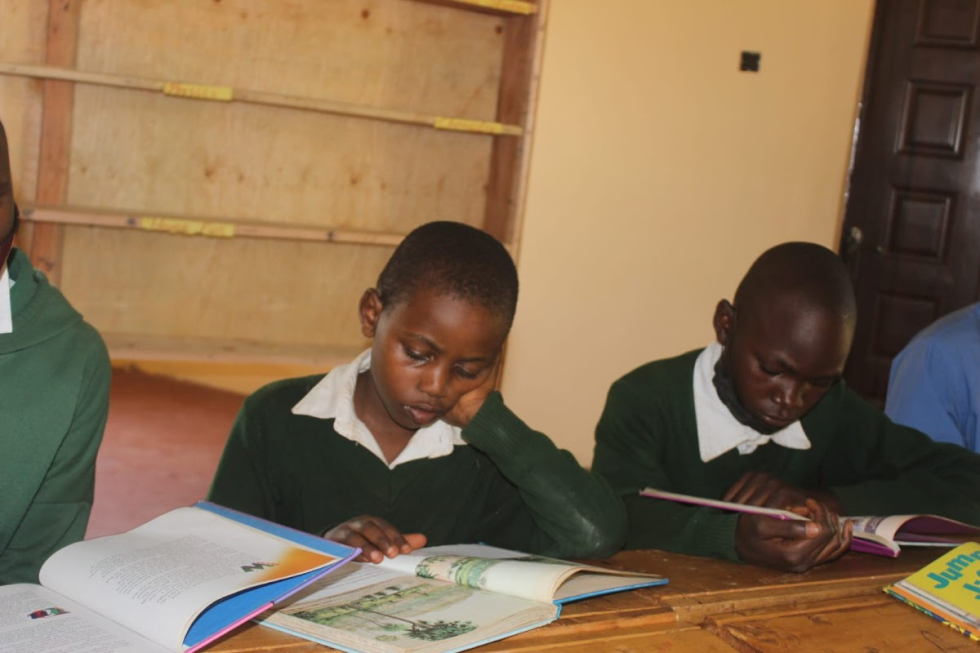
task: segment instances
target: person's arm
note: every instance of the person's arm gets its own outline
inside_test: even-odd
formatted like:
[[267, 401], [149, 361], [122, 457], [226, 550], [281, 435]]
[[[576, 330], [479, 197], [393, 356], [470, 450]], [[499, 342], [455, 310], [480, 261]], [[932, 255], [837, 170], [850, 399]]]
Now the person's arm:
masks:
[[886, 401], [885, 412], [894, 422], [919, 430], [930, 436], [933, 440], [967, 446], [966, 436], [958, 422], [957, 405], [969, 405], [968, 388], [965, 378], [960, 373], [959, 359], [949, 360], [942, 350], [926, 340], [914, 340], [892, 363]]
[[934, 442], [921, 432], [894, 423], [880, 411], [844, 387], [837, 414], [836, 437], [823, 464], [824, 483], [841, 501], [846, 515], [936, 514], [980, 525], [980, 455], [955, 445]]
[[102, 440], [108, 413], [111, 367], [105, 347], [100, 338], [94, 345], [86, 361], [72, 421], [38, 491], [0, 560], [0, 583], [37, 582], [40, 566], [54, 552], [84, 537], [93, 502], [96, 458]]
[[[686, 488], [675, 487], [663, 466], [662, 453], [667, 448], [663, 440], [675, 429], [686, 427], [659, 396], [639, 396], [625, 381], [617, 381], [610, 390], [605, 408], [597, 426], [593, 471], [606, 479], [622, 498], [627, 511], [628, 529], [626, 547], [632, 549], [651, 548], [690, 554], [723, 558], [735, 561], [739, 559], [735, 549], [735, 534], [739, 515], [638, 496], [638, 492], [647, 486], [668, 491], [683, 492]], [[688, 434], [696, 439], [696, 430]]]
[[[725, 512], [639, 496], [638, 491], [647, 486], [665, 490], [710, 497], [709, 483], [689, 479], [705, 478], [708, 473], [699, 457], [693, 402], [684, 403], [685, 394], [672, 389], [657, 393], [653, 387], [674, 388], [668, 377], [660, 383], [644, 386], [641, 393], [625, 381], [616, 382], [611, 389], [604, 412], [597, 427], [594, 469], [615, 484], [627, 507], [629, 523], [628, 548], [654, 548], [695, 555], [718, 557], [797, 572], [839, 557], [846, 549], [850, 539], [850, 530], [840, 531], [835, 514], [812, 499], [800, 498], [799, 505], [783, 506], [814, 521], [785, 521], [767, 517]], [[729, 490], [728, 499], [760, 505], [768, 495], [756, 496], [754, 483], [737, 482]], [[759, 481], [763, 475], [749, 476]], [[749, 493], [742, 497], [740, 488]], [[683, 485], [678, 479], [690, 481]]]
[[261, 395], [253, 395], [247, 399], [236, 417], [208, 494], [208, 501], [271, 521], [277, 522], [276, 506], [268, 472], [267, 444], [263, 432]]
[[621, 548], [625, 534], [625, 516], [621, 502], [605, 482], [581, 467], [570, 452], [558, 449], [548, 437], [529, 428], [504, 403], [500, 394], [495, 392], [489, 395], [462, 432], [463, 439], [491, 460], [502, 476], [490, 492], [491, 501], [484, 522], [487, 543], [555, 557], [602, 557], [610, 555]]

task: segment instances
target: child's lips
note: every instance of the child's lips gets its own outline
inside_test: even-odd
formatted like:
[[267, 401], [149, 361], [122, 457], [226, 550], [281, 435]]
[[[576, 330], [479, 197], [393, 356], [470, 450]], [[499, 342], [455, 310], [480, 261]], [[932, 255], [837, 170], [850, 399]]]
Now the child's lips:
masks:
[[439, 408], [423, 405], [417, 405], [413, 406], [406, 406], [405, 409], [413, 421], [421, 425], [428, 424], [439, 418], [443, 412]]
[[771, 426], [780, 428], [784, 428], [796, 420], [794, 418], [786, 417], [778, 417], [762, 414], [761, 416], [764, 421]]

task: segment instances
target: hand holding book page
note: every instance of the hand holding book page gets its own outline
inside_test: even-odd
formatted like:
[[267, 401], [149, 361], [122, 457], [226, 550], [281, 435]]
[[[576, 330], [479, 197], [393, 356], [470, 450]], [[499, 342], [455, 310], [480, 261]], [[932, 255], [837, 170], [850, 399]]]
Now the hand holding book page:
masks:
[[595, 595], [663, 584], [668, 581], [660, 576], [615, 571], [479, 545], [462, 545], [427, 548], [374, 565], [353, 563], [330, 578], [332, 582], [317, 583], [274, 612], [264, 615], [259, 623], [342, 650], [372, 653], [460, 651], [543, 625], [559, 618], [561, 603]]
[[[126, 533], [75, 543], [52, 555], [41, 568], [39, 585], [12, 585], [0, 588], [0, 649], [7, 653], [46, 651], [194, 651], [356, 555], [359, 551], [203, 502], [193, 507], [177, 509]], [[48, 645], [38, 648], [36, 638], [44, 637]]]
[[[899, 515], [895, 516], [840, 516], [840, 522], [852, 524], [853, 531], [852, 550], [897, 558], [901, 546], [926, 546], [953, 547], [980, 536], [980, 528], [950, 519], [933, 515]], [[639, 493], [643, 496], [693, 505], [750, 514], [764, 515], [778, 519], [799, 520], [806, 518], [789, 511], [714, 500], [688, 495], [668, 492], [648, 487]]]

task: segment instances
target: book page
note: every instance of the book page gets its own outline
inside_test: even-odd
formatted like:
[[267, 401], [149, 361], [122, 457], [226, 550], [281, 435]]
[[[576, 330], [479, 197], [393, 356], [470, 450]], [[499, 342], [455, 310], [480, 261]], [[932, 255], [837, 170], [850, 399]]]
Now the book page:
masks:
[[448, 545], [418, 549], [412, 553], [385, 560], [379, 565], [405, 574], [438, 580], [467, 587], [505, 594], [543, 603], [551, 603], [556, 591], [563, 581], [573, 574], [579, 566], [569, 562], [481, 545]]
[[76, 543], [53, 554], [41, 569], [40, 578], [43, 585], [79, 603], [91, 607], [107, 618], [173, 651], [180, 651], [186, 633], [195, 617], [210, 604], [234, 592], [306, 572], [314, 567], [332, 564], [337, 558], [314, 551], [198, 508], [180, 508], [126, 533]]
[[630, 588], [664, 584], [667, 580], [657, 575], [626, 572], [596, 567], [484, 545], [450, 545], [422, 548], [410, 554], [384, 560], [381, 565], [404, 573], [541, 602], [565, 601]]
[[555, 605], [481, 591], [444, 582], [404, 574], [392, 569], [366, 563], [350, 563], [287, 602], [280, 608], [263, 616], [258, 622], [327, 645], [371, 653], [399, 653], [424, 649], [438, 651], [458, 650], [490, 641], [553, 621], [559, 614]]
[[854, 533], [872, 533], [888, 540], [894, 540], [896, 534], [899, 529], [911, 516], [894, 516], [888, 517], [866, 516], [848, 516], [841, 518], [841, 522], [850, 521], [853, 526]]
[[86, 609], [72, 601], [38, 585], [19, 584], [0, 587], [0, 649], [5, 653], [133, 653], [167, 653], [166, 649], [155, 644]]

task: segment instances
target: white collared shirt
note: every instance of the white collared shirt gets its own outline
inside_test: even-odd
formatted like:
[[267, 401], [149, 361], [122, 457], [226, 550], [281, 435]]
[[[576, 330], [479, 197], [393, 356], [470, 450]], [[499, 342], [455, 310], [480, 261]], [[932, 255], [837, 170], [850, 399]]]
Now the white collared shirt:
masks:
[[10, 291], [14, 283], [9, 274], [9, 265], [4, 264], [2, 268], [2, 274], [0, 274], [0, 334], [12, 333], [12, 320], [11, 295]]
[[750, 454], [758, 447], [772, 441], [784, 447], [803, 450], [809, 449], [811, 444], [798, 420], [771, 435], [764, 435], [736, 420], [719, 396], [713, 382], [715, 367], [722, 353], [722, 346], [715, 341], [699, 355], [695, 364], [693, 376], [694, 399], [700, 454], [703, 462], [707, 462], [724, 454], [734, 448], [742, 455]]
[[371, 352], [369, 348], [348, 364], [336, 366], [292, 408], [291, 413], [325, 419], [334, 419], [334, 429], [338, 434], [363, 446], [374, 454], [392, 469], [401, 464], [417, 459], [442, 457], [451, 454], [455, 446], [465, 446], [460, 429], [440, 420], [415, 431], [404, 450], [389, 464], [375, 438], [366, 425], [356, 415], [354, 405], [354, 392], [359, 373], [369, 370], [371, 361]]

